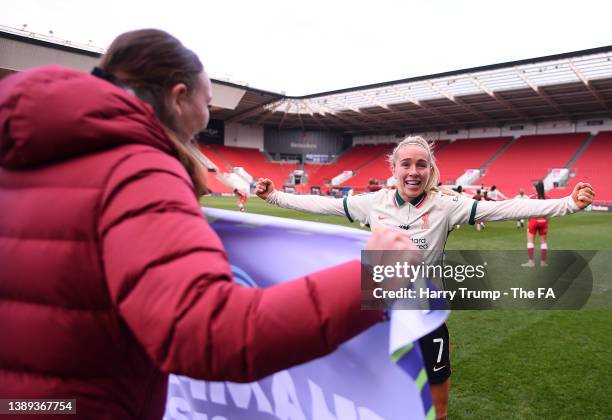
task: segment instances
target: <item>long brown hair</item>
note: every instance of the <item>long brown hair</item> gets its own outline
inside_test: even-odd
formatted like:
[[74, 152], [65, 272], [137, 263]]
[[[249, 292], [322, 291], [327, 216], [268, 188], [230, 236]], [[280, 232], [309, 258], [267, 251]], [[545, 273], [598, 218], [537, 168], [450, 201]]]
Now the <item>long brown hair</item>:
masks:
[[[99, 64], [99, 68], [121, 86], [132, 90], [137, 97], [152, 106], [157, 117], [169, 131], [176, 133], [181, 132], [169, 105], [168, 91], [177, 84], [182, 83], [187, 86], [189, 93], [193, 92], [200, 82], [200, 75], [204, 69], [197, 55], [182, 44], [178, 39], [163, 31], [155, 29], [145, 29], [123, 33], [114, 40]], [[197, 158], [197, 149], [169, 135], [176, 148], [179, 159], [188, 172], [199, 194], [206, 192], [206, 169]]]

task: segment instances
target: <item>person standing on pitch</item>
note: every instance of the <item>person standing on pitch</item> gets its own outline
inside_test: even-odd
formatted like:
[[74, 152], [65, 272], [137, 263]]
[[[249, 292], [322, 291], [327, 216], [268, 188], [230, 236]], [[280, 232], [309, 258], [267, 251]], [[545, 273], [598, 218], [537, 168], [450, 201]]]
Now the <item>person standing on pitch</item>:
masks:
[[248, 200], [248, 195], [245, 191], [235, 188], [233, 191], [238, 201], [237, 203], [240, 212], [244, 212], [245, 211], [245, 207], [244, 203]]
[[[400, 142], [388, 158], [391, 171], [397, 182], [397, 190], [380, 189], [380, 191], [337, 199], [311, 195], [293, 195], [276, 190], [272, 181], [262, 177], [256, 183], [256, 194], [267, 202], [281, 207], [321, 214], [344, 216], [351, 222], [356, 221], [369, 225], [373, 229], [382, 226], [397, 227], [408, 230], [411, 234], [411, 240], [421, 248], [436, 251], [443, 251], [449, 234], [457, 224], [474, 224], [479, 221], [513, 220], [524, 217], [549, 216], [559, 216], [572, 213], [584, 208], [592, 202], [594, 194], [590, 184], [578, 183], [570, 196], [555, 200], [527, 200], [477, 201], [437, 186], [440, 175], [432, 149], [432, 145], [420, 136], [410, 136]], [[448, 329], [445, 324], [419, 341], [424, 358], [437, 418], [446, 418], [451, 372]]]
[[498, 190], [497, 189], [496, 185], [492, 185], [488, 193], [488, 198], [491, 200], [495, 201], [506, 200], [507, 198], [505, 195]]
[[[525, 192], [524, 188], [520, 188], [519, 190], [519, 194], [518, 194], [513, 198], [516, 199], [527, 199], [531, 198], [529, 196], [525, 194]], [[524, 219], [520, 219], [516, 221], [517, 225], [517, 228], [523, 228], [524, 226], [525, 221]]]
[[[541, 253], [540, 258], [540, 267], [548, 267], [547, 258], [547, 247], [548, 219], [545, 217], [539, 217], [537, 218], [530, 218], [528, 222], [527, 237], [527, 241], [528, 261], [521, 266], [531, 268], [535, 267], [534, 257], [535, 249], [535, 237], [538, 233], [540, 237], [540, 249]], [[538, 199], [543, 200], [545, 199], [544, 185], [542, 181], [540, 181], [534, 185], [536, 190]]]
[[[478, 201], [486, 201], [485, 196], [481, 189], [477, 189], [475, 194], [472, 198], [473, 200]], [[485, 226], [484, 221], [478, 221], [475, 223], [476, 227], [476, 231], [480, 231], [485, 228]]]

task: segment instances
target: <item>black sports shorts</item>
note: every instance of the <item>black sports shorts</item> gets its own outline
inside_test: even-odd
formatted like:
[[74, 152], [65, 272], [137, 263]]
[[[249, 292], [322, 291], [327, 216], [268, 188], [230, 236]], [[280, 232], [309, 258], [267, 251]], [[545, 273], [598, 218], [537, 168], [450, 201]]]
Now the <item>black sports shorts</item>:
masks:
[[435, 384], [442, 383], [450, 377], [451, 373], [449, 335], [446, 322], [439, 327], [419, 340], [419, 344], [423, 355], [425, 367], [428, 377], [430, 383]]

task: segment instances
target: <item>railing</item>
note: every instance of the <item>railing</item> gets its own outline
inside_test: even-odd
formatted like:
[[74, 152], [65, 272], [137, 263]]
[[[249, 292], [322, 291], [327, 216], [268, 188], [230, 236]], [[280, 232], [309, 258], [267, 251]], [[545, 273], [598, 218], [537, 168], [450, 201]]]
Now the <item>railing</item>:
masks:
[[47, 42], [88, 51], [104, 54], [106, 49], [92, 44], [92, 40], [87, 43], [77, 42], [56, 37], [53, 35], [53, 31], [49, 31], [49, 35], [42, 34], [27, 30], [25, 25], [20, 29], [2, 25], [0, 25], [0, 31], [28, 38], [40, 40]]

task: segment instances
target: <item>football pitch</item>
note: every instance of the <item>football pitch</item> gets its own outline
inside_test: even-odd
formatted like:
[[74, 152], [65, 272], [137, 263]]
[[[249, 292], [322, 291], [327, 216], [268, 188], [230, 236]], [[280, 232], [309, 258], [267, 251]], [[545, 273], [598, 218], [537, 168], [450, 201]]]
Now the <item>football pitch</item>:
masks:
[[[547, 311], [453, 311], [448, 322], [451, 338], [451, 358], [453, 367], [449, 419], [612, 419], [612, 399], [609, 392], [612, 387], [612, 310], [584, 310]], [[550, 250], [612, 250], [612, 213], [583, 212], [575, 215], [550, 220], [548, 245]], [[478, 232], [471, 226], [464, 225], [450, 235], [446, 249], [481, 250], [526, 250], [525, 230], [516, 228], [515, 221], [488, 223], [485, 230]], [[313, 215], [274, 207], [253, 196], [245, 205], [248, 212], [349, 226], [359, 228], [358, 224], [341, 217]], [[237, 210], [235, 198], [217, 197], [206, 197], [201, 200], [202, 206]], [[604, 295], [608, 299], [612, 299], [612, 291], [608, 290]]]

